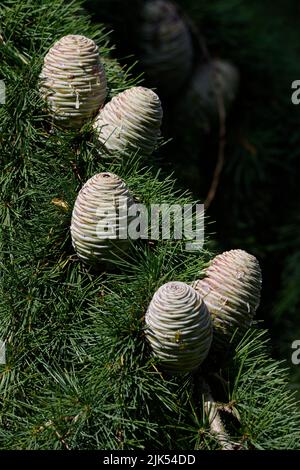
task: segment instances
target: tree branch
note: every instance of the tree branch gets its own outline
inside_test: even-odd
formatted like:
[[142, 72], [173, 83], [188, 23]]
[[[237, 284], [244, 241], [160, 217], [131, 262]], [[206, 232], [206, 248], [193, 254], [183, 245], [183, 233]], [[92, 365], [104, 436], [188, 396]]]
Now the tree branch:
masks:
[[235, 450], [241, 445], [232, 442], [224, 427], [222, 420], [219, 413], [219, 409], [218, 405], [214, 399], [212, 395], [211, 390], [208, 384], [202, 378], [202, 387], [204, 399], [204, 410], [208, 418], [210, 426], [211, 434], [216, 438], [219, 443], [222, 450]]
[[226, 113], [224, 101], [221, 90], [216, 87], [217, 79], [216, 75], [218, 71], [214, 70], [215, 80], [215, 85], [214, 89], [217, 101], [219, 116], [219, 140], [218, 157], [217, 162], [214, 173], [212, 183], [204, 203], [205, 209], [207, 209], [211, 204], [215, 197], [216, 192], [219, 185], [221, 175], [224, 165], [224, 159], [226, 140]]

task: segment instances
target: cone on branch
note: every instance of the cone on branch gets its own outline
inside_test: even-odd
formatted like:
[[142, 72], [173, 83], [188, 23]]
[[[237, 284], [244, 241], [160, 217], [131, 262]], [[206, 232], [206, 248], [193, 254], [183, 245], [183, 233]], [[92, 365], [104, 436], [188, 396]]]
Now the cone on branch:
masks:
[[226, 114], [228, 113], [238, 93], [239, 81], [239, 71], [234, 65], [227, 61], [218, 59], [214, 59], [209, 62], [199, 65], [192, 78], [176, 107], [176, 115], [179, 121], [186, 120], [194, 122], [196, 118], [198, 124], [206, 131], [210, 130], [211, 126], [218, 122], [220, 113], [219, 104], [221, 98]]
[[176, 93], [183, 85], [188, 78], [191, 72], [193, 64], [193, 50], [192, 37], [188, 28], [182, 17], [181, 17], [175, 4], [167, 0], [149, 0], [145, 4], [141, 12], [141, 23], [138, 34], [139, 52], [140, 56], [139, 59], [150, 85], [157, 88], [165, 97]]
[[95, 175], [86, 182], [79, 193], [75, 203], [72, 215], [71, 230], [72, 244], [79, 258], [87, 264], [94, 265], [111, 262], [128, 250], [129, 244], [127, 229], [133, 217], [128, 216], [128, 210], [135, 203], [127, 188], [125, 183], [117, 175], [107, 172], [103, 172]]
[[237, 338], [241, 338], [246, 331], [251, 325], [260, 301], [260, 297], [262, 280], [261, 271], [258, 260], [252, 255], [243, 250], [237, 249], [222, 253], [214, 258], [205, 273], [205, 278], [201, 280], [196, 281], [193, 286], [201, 296], [205, 302], [212, 317], [214, 334], [212, 349], [218, 353], [224, 352], [228, 349], [228, 345], [234, 333], [236, 334]]
[[101, 109], [95, 121], [94, 126], [99, 142], [104, 145], [108, 152], [121, 152], [141, 150], [144, 155], [149, 155], [155, 150], [160, 133], [160, 128], [163, 114], [160, 100], [156, 93], [150, 89], [140, 86], [130, 88], [120, 93], [116, 96]]
[[49, 110], [53, 116], [54, 121], [62, 127], [69, 128], [79, 128], [88, 120], [93, 117], [102, 106], [105, 100], [107, 93], [107, 83], [104, 68], [101, 62], [98, 47], [94, 41], [84, 36], [78, 35], [68, 35], [63, 37], [53, 45], [45, 56], [42, 71], [40, 75], [41, 82], [40, 89], [42, 95], [47, 102]]
[[212, 327], [210, 315], [204, 302], [201, 297], [193, 288], [182, 282], [168, 282], [159, 288], [154, 295], [149, 306], [145, 317], [146, 329], [146, 336], [152, 349], [154, 356], [158, 358], [161, 368], [168, 373], [176, 375], [193, 371], [199, 367], [208, 354], [212, 339]]

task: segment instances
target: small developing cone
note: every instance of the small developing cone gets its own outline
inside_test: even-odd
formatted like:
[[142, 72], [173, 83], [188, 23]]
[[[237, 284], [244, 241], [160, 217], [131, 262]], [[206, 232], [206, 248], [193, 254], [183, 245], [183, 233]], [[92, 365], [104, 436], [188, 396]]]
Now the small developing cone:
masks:
[[121, 256], [122, 252], [126, 252], [129, 246], [129, 241], [127, 237], [127, 232], [128, 226], [132, 219], [127, 212], [134, 203], [133, 199], [130, 194], [125, 184], [118, 176], [108, 172], [96, 174], [86, 182], [79, 193], [75, 203], [72, 215], [71, 230], [72, 244], [79, 258], [87, 264], [95, 265], [109, 262]]
[[162, 369], [171, 374], [177, 375], [192, 371], [198, 368], [204, 360], [208, 354], [212, 339], [212, 326], [210, 316], [206, 306], [201, 297], [193, 288], [182, 282], [168, 282], [159, 288], [153, 297], [150, 304], [145, 317], [146, 329], [146, 336], [153, 351], [154, 356], [158, 358]]
[[121, 152], [141, 150], [144, 155], [149, 155], [155, 150], [160, 133], [160, 129], [162, 118], [162, 110], [159, 97], [150, 89], [139, 86], [130, 88], [120, 93], [107, 103], [97, 116], [94, 125], [100, 143], [102, 143], [109, 152]]
[[88, 120], [94, 116], [103, 104], [107, 94], [105, 72], [100, 60], [98, 48], [94, 41], [83, 36], [79, 35], [68, 35], [63, 37], [55, 43], [44, 58], [44, 63], [40, 77], [41, 81], [41, 94], [48, 103], [49, 109], [53, 116], [53, 118], [61, 127], [70, 128], [79, 128]]
[[220, 112], [219, 105], [219, 99], [221, 99], [226, 113], [228, 113], [238, 93], [239, 81], [239, 70], [232, 64], [223, 60], [216, 59], [198, 66], [188, 87], [186, 87], [186, 92], [181, 96], [176, 107], [176, 114], [179, 124], [185, 121], [190, 122], [194, 122], [205, 131], [209, 131], [212, 125], [219, 122], [219, 116]]
[[236, 333], [237, 338], [241, 338], [246, 331], [251, 325], [255, 313], [260, 301], [260, 296], [262, 280], [260, 267], [257, 259], [252, 255], [242, 250], [238, 249], [225, 252], [215, 257], [206, 271], [206, 278], [197, 281], [192, 285], [199, 293], [205, 302], [212, 317], [213, 322], [214, 336], [212, 350], [218, 353], [222, 353], [228, 350], [229, 343], [234, 333]]
[[166, 96], [175, 94], [184, 84], [191, 72], [193, 64], [193, 49], [192, 38], [189, 30], [183, 19], [178, 12], [177, 8], [172, 2], [165, 0], [151, 0], [145, 3], [141, 16], [141, 25], [139, 30], [140, 62], [145, 72], [151, 86], [158, 88], [159, 92]]

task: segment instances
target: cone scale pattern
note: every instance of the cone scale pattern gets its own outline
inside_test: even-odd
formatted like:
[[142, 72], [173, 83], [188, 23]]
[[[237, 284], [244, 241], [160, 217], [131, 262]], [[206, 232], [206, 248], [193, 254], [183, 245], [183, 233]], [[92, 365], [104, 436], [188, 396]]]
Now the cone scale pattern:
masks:
[[123, 152], [127, 150], [134, 150], [141, 149], [144, 155], [150, 155], [156, 147], [157, 141], [160, 134], [160, 129], [162, 118], [162, 110], [159, 97], [150, 89], [139, 86], [140, 87], [133, 87], [119, 94], [106, 104], [97, 117], [94, 124], [100, 142], [105, 146], [108, 151], [116, 151]]
[[49, 109], [53, 116], [54, 120], [63, 127], [70, 128], [79, 128], [89, 119], [94, 116], [103, 104], [107, 93], [105, 72], [100, 60], [98, 48], [94, 41], [83, 36], [79, 35], [68, 35], [63, 37], [53, 45], [45, 57], [41, 75], [41, 95], [47, 100]]
[[83, 262], [93, 265], [111, 261], [127, 250], [129, 245], [127, 237], [127, 228], [132, 218], [127, 217], [127, 211], [134, 202], [125, 184], [118, 176], [108, 172], [97, 174], [88, 180], [82, 188], [77, 197], [72, 214], [71, 229], [72, 244], [78, 256]]
[[140, 61], [152, 86], [156, 87], [165, 95], [173, 94], [181, 88], [191, 72], [193, 63], [193, 48], [191, 35], [186, 24], [180, 16], [175, 5], [171, 2], [164, 0], [153, 0], [145, 3], [142, 13], [141, 27], [139, 33], [140, 55]]
[[171, 374], [177, 375], [195, 370], [203, 361], [207, 355], [212, 341], [212, 326], [210, 316], [206, 306], [197, 292], [192, 288], [186, 284], [181, 282], [169, 282], [160, 287], [154, 295], [148, 309], [145, 317], [146, 329], [146, 335], [155, 356], [159, 359], [162, 369]]
[[206, 278], [195, 282], [193, 286], [199, 293], [205, 302], [212, 317], [214, 330], [214, 335], [213, 346], [216, 351], [220, 351], [227, 347], [230, 340], [234, 332], [238, 327], [238, 337], [242, 336], [250, 326], [260, 301], [261, 283], [262, 283], [260, 266], [256, 258], [244, 251], [239, 249], [229, 251], [215, 257], [206, 271]]

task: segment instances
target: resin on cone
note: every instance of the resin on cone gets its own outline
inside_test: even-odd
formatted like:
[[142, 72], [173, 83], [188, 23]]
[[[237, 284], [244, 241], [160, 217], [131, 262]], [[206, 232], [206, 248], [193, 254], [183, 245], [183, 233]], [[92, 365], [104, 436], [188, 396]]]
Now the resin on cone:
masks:
[[141, 13], [141, 24], [139, 32], [140, 62], [145, 72], [151, 86], [157, 87], [160, 92], [166, 96], [176, 93], [184, 84], [191, 72], [193, 63], [193, 51], [192, 38], [189, 29], [178, 12], [177, 8], [172, 2], [165, 0], [151, 0], [146, 2]]
[[109, 262], [121, 256], [128, 249], [129, 245], [127, 234], [128, 225], [134, 218], [127, 216], [127, 212], [134, 203], [134, 201], [129, 192], [124, 182], [117, 175], [106, 172], [95, 175], [86, 182], [79, 193], [75, 203], [72, 215], [71, 230], [72, 244], [79, 258], [85, 263], [94, 265]]
[[110, 152], [116, 151], [121, 152], [141, 150], [144, 155], [149, 155], [155, 150], [160, 133], [160, 129], [162, 118], [162, 109], [160, 100], [156, 93], [147, 88], [139, 86], [130, 88], [120, 93], [107, 103], [99, 113], [94, 123], [94, 127], [98, 135], [99, 142]]
[[195, 370], [199, 367], [206, 357], [209, 351], [212, 339], [212, 325], [210, 316], [206, 306], [200, 295], [193, 288], [182, 282], [168, 282], [159, 288], [153, 297], [150, 304], [145, 317], [146, 329], [146, 336], [153, 351], [154, 356], [158, 358], [162, 369], [171, 374], [177, 375]]
[[228, 113], [238, 93], [239, 81], [239, 71], [234, 65], [226, 61], [216, 59], [201, 65], [197, 68], [189, 85], [179, 101], [176, 110], [179, 120], [183, 120], [194, 121], [197, 117], [197, 122], [205, 131], [209, 131], [212, 124], [219, 121], [220, 110], [219, 112], [218, 94], [224, 104], [225, 112]]
[[93, 117], [102, 106], [105, 100], [107, 93], [107, 83], [104, 68], [100, 61], [100, 57], [98, 47], [93, 40], [80, 35], [68, 35], [63, 37], [53, 45], [45, 57], [41, 75], [41, 93], [46, 101], [55, 121], [61, 126], [67, 128], [79, 128], [88, 120]]
[[238, 249], [225, 252], [215, 257], [206, 271], [204, 279], [196, 281], [193, 286], [199, 293], [205, 302], [212, 317], [214, 330], [213, 349], [216, 351], [221, 351], [226, 349], [233, 334], [236, 333], [239, 339], [246, 331], [250, 327], [260, 300], [261, 286], [262, 282], [261, 271], [258, 260], [252, 255], [242, 250]]

